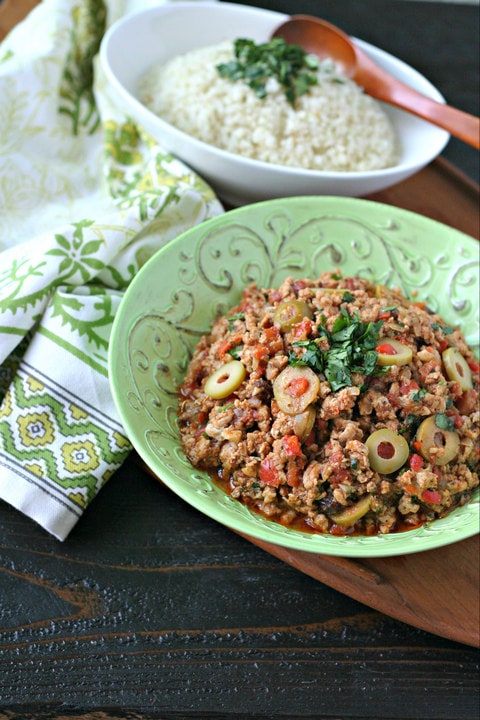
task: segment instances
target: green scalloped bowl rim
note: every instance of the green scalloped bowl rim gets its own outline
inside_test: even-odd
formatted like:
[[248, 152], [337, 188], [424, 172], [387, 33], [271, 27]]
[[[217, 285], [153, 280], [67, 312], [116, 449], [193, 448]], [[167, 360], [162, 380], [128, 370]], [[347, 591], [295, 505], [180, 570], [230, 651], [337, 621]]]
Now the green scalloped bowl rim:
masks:
[[406, 294], [428, 302], [448, 323], [459, 324], [478, 354], [478, 241], [448, 226], [406, 210], [367, 200], [326, 196], [271, 200], [233, 210], [190, 229], [158, 251], [141, 269], [125, 293], [114, 322], [109, 349], [109, 377], [114, 400], [126, 432], [135, 450], [152, 472], [181, 498], [209, 517], [242, 534], [291, 549], [343, 557], [375, 557], [400, 555], [435, 549], [473, 536], [480, 530], [479, 493], [478, 487], [471, 501], [445, 517], [406, 532], [383, 535], [338, 537], [289, 529], [254, 512], [227, 495], [205, 474], [191, 467], [181, 448], [176, 422], [177, 388], [186, 370], [191, 352], [201, 334], [207, 331], [216, 315], [236, 303], [245, 284], [255, 281], [262, 287], [275, 287], [289, 274], [299, 277], [318, 275], [320, 271], [339, 267], [344, 273], [364, 275], [384, 284], [399, 285]]

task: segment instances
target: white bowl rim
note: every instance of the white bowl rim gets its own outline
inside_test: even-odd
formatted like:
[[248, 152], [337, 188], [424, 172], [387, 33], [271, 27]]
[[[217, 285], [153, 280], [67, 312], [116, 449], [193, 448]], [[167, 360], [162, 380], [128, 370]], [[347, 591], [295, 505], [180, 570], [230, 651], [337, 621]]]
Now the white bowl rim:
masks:
[[[205, 142], [181, 130], [164, 120], [145, 105], [130, 91], [125, 87], [111, 68], [108, 57], [109, 46], [115, 34], [134, 18], [174, 12], [178, 9], [203, 6], [209, 9], [218, 9], [227, 10], [232, 7], [239, 11], [243, 9], [277, 17], [279, 21], [289, 18], [288, 14], [257, 7], [215, 0], [177, 0], [165, 4], [131, 12], [115, 21], [106, 32], [100, 45], [100, 57], [106, 76], [120, 94], [129, 100], [137, 110], [155, 120], [159, 126], [178, 138], [207, 153], [246, 169], [281, 172], [285, 177], [307, 177], [312, 180], [341, 179], [351, 179], [356, 181], [385, 178], [385, 180], [400, 173], [408, 175], [412, 171], [422, 167], [441, 153], [450, 139], [449, 132], [433, 125], [431, 126], [437, 133], [437, 140], [431, 147], [427, 160], [423, 157], [413, 159], [408, 162], [400, 162], [385, 168], [366, 171], [341, 171], [317, 170], [271, 163], [243, 156]], [[356, 37], [350, 36], [366, 53], [373, 53], [391, 61], [428, 84], [430, 92], [429, 97], [445, 105], [445, 99], [438, 89], [422, 74], [403, 60], [386, 51]]]

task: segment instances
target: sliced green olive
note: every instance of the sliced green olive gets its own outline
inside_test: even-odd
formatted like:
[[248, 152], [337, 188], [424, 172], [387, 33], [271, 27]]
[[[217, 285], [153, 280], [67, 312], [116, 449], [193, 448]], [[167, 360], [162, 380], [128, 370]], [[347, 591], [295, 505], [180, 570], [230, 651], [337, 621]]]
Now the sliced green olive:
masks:
[[381, 298], [385, 296], [389, 296], [391, 294], [391, 290], [386, 286], [382, 284], [377, 284], [375, 287], [375, 295], [377, 298]]
[[351, 526], [364, 516], [369, 511], [371, 503], [371, 495], [366, 495], [353, 505], [348, 507], [347, 507], [338, 513], [330, 516], [330, 519], [336, 524], [342, 526]]
[[389, 474], [397, 470], [404, 465], [409, 456], [409, 447], [407, 442], [404, 437], [393, 431], [387, 428], [382, 428], [372, 433], [367, 439], [365, 443], [368, 449], [370, 467], [375, 471], [381, 474]]
[[297, 367], [287, 366], [277, 377], [274, 381], [273, 388], [274, 396], [280, 409], [287, 414], [292, 415], [297, 415], [304, 412], [317, 398], [320, 387], [320, 382], [318, 377], [309, 367]]
[[435, 416], [428, 416], [420, 425], [417, 430], [416, 439], [420, 444], [419, 451], [426, 460], [431, 462], [436, 465], [445, 465], [456, 457], [460, 448], [460, 439], [458, 433], [452, 430], [448, 430], [438, 427], [435, 421]]
[[237, 360], [232, 360], [219, 368], [209, 376], [204, 386], [204, 390], [206, 394], [215, 399], [221, 399], [226, 397], [236, 390], [242, 383], [246, 374], [246, 370], [243, 364]]
[[443, 351], [442, 356], [443, 363], [448, 377], [450, 380], [459, 382], [463, 391], [465, 391], [473, 388], [472, 374], [467, 362], [458, 349], [453, 347], [450, 347]]
[[388, 338], [384, 338], [376, 348], [377, 355], [377, 363], [382, 366], [387, 366], [394, 365], [399, 366], [408, 364], [412, 359], [413, 354], [411, 348], [401, 343], [397, 340]]
[[276, 309], [273, 318], [274, 324], [280, 327], [281, 330], [285, 332], [289, 330], [292, 326], [298, 323], [304, 318], [313, 319], [313, 314], [309, 306], [304, 301], [298, 300], [287, 300], [280, 303]]
[[306, 439], [310, 434], [315, 423], [316, 413], [315, 409], [310, 405], [304, 412], [295, 415], [293, 426], [295, 435], [302, 441]]

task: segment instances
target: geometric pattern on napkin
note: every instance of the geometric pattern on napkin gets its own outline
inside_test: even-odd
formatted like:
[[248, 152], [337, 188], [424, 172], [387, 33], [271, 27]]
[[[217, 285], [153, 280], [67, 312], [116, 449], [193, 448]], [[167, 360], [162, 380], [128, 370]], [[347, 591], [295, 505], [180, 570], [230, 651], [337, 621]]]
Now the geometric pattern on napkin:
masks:
[[126, 288], [147, 260], [176, 236], [224, 210], [210, 186], [134, 124], [116, 104], [98, 61], [98, 48], [107, 24], [151, 0], [55, 0], [43, 2], [1, 42], [0, 59], [0, 496], [63, 541], [91, 500], [132, 450], [115, 408], [108, 381], [108, 348], [113, 320]]
[[24, 479], [33, 484], [41, 484], [70, 506], [70, 511], [81, 510], [91, 501], [100, 488], [123, 462], [131, 449], [119, 423], [62, 387], [23, 362], [0, 407], [0, 463], [17, 472], [21, 471]]

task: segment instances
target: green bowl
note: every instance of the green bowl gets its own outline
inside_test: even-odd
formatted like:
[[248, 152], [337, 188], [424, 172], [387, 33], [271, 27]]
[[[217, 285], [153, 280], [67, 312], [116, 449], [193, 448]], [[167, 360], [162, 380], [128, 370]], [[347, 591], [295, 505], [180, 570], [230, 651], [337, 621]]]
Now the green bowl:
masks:
[[182, 451], [177, 423], [177, 390], [186, 371], [194, 347], [216, 317], [238, 302], [244, 286], [253, 282], [264, 287], [276, 287], [286, 277], [316, 277], [324, 270], [340, 268], [344, 274], [359, 275], [386, 285], [400, 287], [405, 295], [424, 301], [450, 324], [458, 324], [478, 356], [479, 301], [478, 244], [473, 238], [433, 220], [391, 206], [358, 199], [334, 197], [302, 197], [267, 201], [233, 210], [193, 228], [172, 241], [151, 258], [132, 281], [117, 312], [110, 343], [109, 364], [111, 388], [124, 428], [134, 447], [151, 471], [178, 495], [206, 515], [243, 534], [288, 548], [330, 555], [356, 557], [390, 556], [424, 551], [464, 539], [479, 532], [479, 490], [470, 502], [446, 517], [400, 534], [338, 537], [289, 529], [256, 513], [230, 497], [212, 482], [208, 474], [194, 469]]

